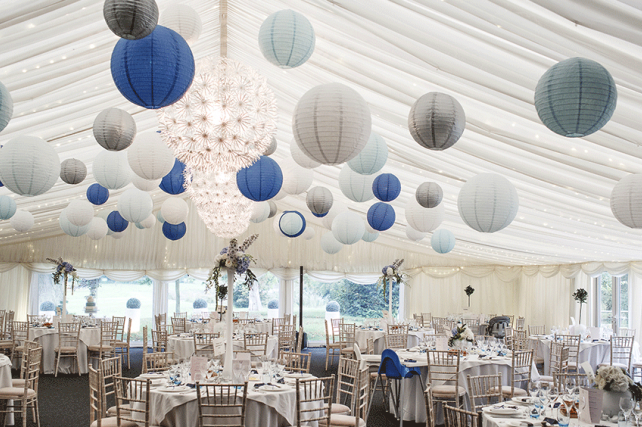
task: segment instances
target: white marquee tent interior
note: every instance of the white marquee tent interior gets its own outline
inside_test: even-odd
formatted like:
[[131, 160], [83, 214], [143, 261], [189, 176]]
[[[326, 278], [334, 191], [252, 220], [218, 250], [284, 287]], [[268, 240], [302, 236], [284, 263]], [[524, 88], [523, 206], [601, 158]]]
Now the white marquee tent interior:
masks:
[[[279, 212], [298, 209], [317, 234], [311, 240], [291, 239], [275, 232], [272, 219], [251, 226], [240, 238], [260, 234], [251, 251], [262, 271], [271, 270], [282, 280], [282, 290], [297, 281], [299, 265], [320, 280], [334, 280], [346, 275], [358, 282], [374, 283], [382, 267], [401, 257], [410, 279], [404, 291], [402, 312], [459, 313], [467, 300], [462, 289], [469, 284], [478, 289], [470, 310], [474, 312], [512, 313], [526, 316], [527, 323], [565, 324], [578, 308], [571, 296], [573, 288], [590, 288], [590, 277], [605, 271], [629, 275], [633, 306], [640, 306], [640, 231], [619, 223], [609, 206], [612, 187], [627, 174], [642, 173], [640, 140], [642, 108], [642, 7], [634, 0], [473, 0], [398, 0], [369, 2], [353, 0], [227, 0], [227, 56], [250, 66], [266, 77], [278, 103], [277, 151], [271, 157], [280, 163], [291, 157], [293, 110], [303, 94], [316, 85], [338, 81], [356, 90], [366, 100], [372, 114], [372, 129], [386, 140], [390, 155], [382, 171], [396, 175], [401, 180], [401, 195], [391, 203], [397, 213], [395, 225], [371, 243], [360, 241], [331, 256], [321, 249], [320, 240], [327, 228], [306, 208], [305, 193], [276, 200]], [[76, 158], [88, 165], [87, 179], [75, 186], [59, 181], [44, 195], [24, 198], [0, 187], [0, 195], [11, 195], [19, 207], [32, 213], [36, 223], [30, 231], [20, 234], [6, 221], [0, 222], [0, 308], [16, 308], [19, 315], [28, 312], [30, 275], [54, 270], [44, 259], [61, 257], [73, 263], [81, 277], [137, 278], [146, 274], [155, 280], [157, 311], [162, 307], [162, 285], [186, 272], [203, 279], [225, 241], [209, 232], [190, 202], [186, 236], [176, 242], [165, 238], [158, 224], [151, 229], [128, 228], [120, 240], [108, 236], [99, 241], [65, 235], [58, 224], [60, 213], [72, 200], [85, 199], [88, 186], [95, 182], [91, 162], [103, 150], [93, 138], [92, 125], [97, 114], [109, 106], [124, 109], [134, 116], [139, 133], [158, 129], [157, 113], [129, 103], [116, 88], [110, 72], [110, 56], [118, 39], [104, 23], [101, 0], [40, 0], [0, 2], [0, 80], [9, 90], [14, 102], [13, 119], [0, 135], [0, 145], [22, 134], [39, 136], [53, 146], [61, 159]], [[599, 131], [583, 138], [565, 138], [544, 127], [534, 107], [534, 89], [543, 73], [559, 61], [581, 56], [599, 62], [611, 73], [618, 89], [617, 107], [610, 121]], [[516, 187], [520, 208], [512, 224], [497, 233], [480, 233], [465, 225], [457, 210], [457, 198], [462, 185], [473, 176], [490, 171], [505, 177]], [[311, 20], [317, 39], [312, 57], [299, 68], [283, 70], [269, 63], [261, 54], [257, 40], [259, 28], [268, 15], [282, 9], [294, 9]], [[445, 151], [430, 151], [415, 143], [408, 129], [408, 114], [417, 97], [436, 90], [457, 98], [466, 113], [466, 128], [459, 142]], [[430, 233], [418, 243], [406, 238], [404, 207], [419, 185], [431, 180], [443, 187], [445, 216], [441, 228], [451, 230], [458, 241], [452, 253], [439, 254], [430, 247]], [[219, 55], [222, 43], [219, 0], [181, 0], [198, 11], [203, 23], [201, 37], [190, 46], [196, 60]], [[313, 186], [322, 185], [364, 219], [372, 202], [356, 203], [346, 198], [338, 188], [340, 165], [315, 167]], [[106, 204], [95, 208], [95, 214], [116, 209], [118, 196], [130, 186], [112, 192]], [[169, 195], [157, 188], [151, 192], [155, 213]], [[632, 327], [642, 327], [640, 313], [632, 313]], [[162, 17], [162, 10], [176, 1], [157, 0]]]

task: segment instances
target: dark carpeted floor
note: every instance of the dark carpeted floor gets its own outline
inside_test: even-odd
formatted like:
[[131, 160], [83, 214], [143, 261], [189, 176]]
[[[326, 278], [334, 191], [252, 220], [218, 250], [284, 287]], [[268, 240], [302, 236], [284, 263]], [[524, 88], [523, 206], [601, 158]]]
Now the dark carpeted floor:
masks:
[[[87, 375], [80, 376], [76, 375], [61, 375], [56, 378], [52, 375], [44, 375], [40, 376], [39, 397], [42, 427], [89, 427], [89, 412], [88, 379]], [[378, 427], [395, 426], [400, 423], [390, 414], [384, 411], [382, 400], [378, 392], [372, 408], [368, 425]], [[312, 353], [312, 360], [311, 373], [317, 376], [336, 374], [337, 361], [329, 370], [325, 372], [325, 348], [312, 348], [304, 351]], [[142, 349], [138, 348], [132, 351], [131, 369], [123, 371], [124, 375], [134, 377], [141, 373]], [[404, 426], [409, 427], [425, 426], [425, 424], [420, 424], [404, 422]], [[16, 425], [22, 425], [22, 421], [18, 417]], [[33, 426], [37, 425], [30, 421], [28, 425]], [[16, 371], [13, 376], [18, 376]]]

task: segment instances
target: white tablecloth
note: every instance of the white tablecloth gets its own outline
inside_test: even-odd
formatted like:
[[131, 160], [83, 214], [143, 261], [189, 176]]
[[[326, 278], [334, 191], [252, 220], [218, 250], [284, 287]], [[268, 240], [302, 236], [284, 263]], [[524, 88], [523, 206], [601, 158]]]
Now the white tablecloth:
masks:
[[[43, 348], [42, 366], [45, 374], [55, 374], [55, 361], [56, 355], [54, 350], [58, 345], [58, 333], [56, 329], [42, 328], [29, 328], [29, 339], [38, 342]], [[93, 345], [100, 345], [100, 328], [92, 327], [80, 329], [80, 337], [78, 351], [78, 361], [80, 368], [80, 372], [84, 374], [88, 373], [88, 358], [87, 347]], [[77, 373], [74, 361], [70, 358], [66, 357], [61, 359], [59, 373]]]
[[[355, 333], [355, 342], [358, 344], [361, 351], [365, 352], [367, 345], [367, 340], [371, 338], [374, 340], [374, 350], [375, 354], [381, 354], [385, 348], [385, 332], [378, 329], [368, 329], [356, 328]], [[407, 347], [410, 348], [417, 346], [426, 334], [430, 334], [434, 333], [434, 329], [420, 329], [422, 330], [409, 331]]]
[[[482, 427], [512, 427], [519, 426], [521, 422], [529, 423], [537, 426], [545, 418], [541, 415], [539, 419], [532, 419], [523, 415], [519, 417], [493, 417], [484, 411], [482, 418]], [[571, 425], [583, 427], [593, 427], [595, 424], [582, 422], [576, 419], [571, 419]], [[617, 426], [618, 424], [602, 420], [599, 424], [611, 427]], [[552, 413], [549, 408], [545, 416], [553, 418], [557, 415]], [[528, 408], [524, 404], [523, 409]], [[515, 406], [521, 407], [521, 405], [517, 405]]]
[[[175, 359], [185, 359], [191, 357], [194, 353], [195, 349], [194, 345], [194, 341], [192, 337], [181, 337], [176, 335], [168, 336], [168, 347], [167, 351], [173, 353]], [[269, 358], [278, 358], [278, 341], [276, 337], [270, 335], [267, 342], [266, 356]], [[234, 340], [234, 349], [244, 349], [244, 344], [243, 340]]]
[[[610, 343], [607, 341], [592, 342], [586, 341], [582, 341], [580, 345], [579, 364], [588, 361], [596, 372], [599, 363], [609, 363], [610, 359]], [[550, 363], [550, 350], [552, 341], [547, 338], [538, 338], [537, 356], [544, 358], [544, 371], [545, 375], [549, 375]]]
[[[11, 360], [6, 356], [0, 354], [0, 388], [8, 387], [12, 387], [11, 364]], [[12, 413], [7, 416], [7, 425], [14, 425], [14, 417]], [[8, 402], [11, 404], [11, 401]]]

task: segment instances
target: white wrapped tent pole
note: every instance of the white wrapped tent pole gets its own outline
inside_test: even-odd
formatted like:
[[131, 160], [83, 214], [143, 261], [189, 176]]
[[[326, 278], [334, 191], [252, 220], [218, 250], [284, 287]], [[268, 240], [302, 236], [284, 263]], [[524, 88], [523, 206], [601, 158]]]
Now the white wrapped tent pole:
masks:
[[226, 328], [226, 334], [225, 338], [226, 342], [226, 348], [223, 375], [225, 379], [233, 379], [233, 307], [234, 269], [230, 268], [227, 268], [227, 281], [228, 290], [227, 297]]

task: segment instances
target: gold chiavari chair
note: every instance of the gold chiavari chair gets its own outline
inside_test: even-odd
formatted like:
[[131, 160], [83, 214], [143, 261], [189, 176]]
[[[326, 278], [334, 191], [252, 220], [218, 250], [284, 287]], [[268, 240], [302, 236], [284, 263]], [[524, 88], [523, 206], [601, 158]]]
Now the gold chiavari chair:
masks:
[[334, 364], [333, 363], [334, 357], [340, 357], [341, 345], [339, 342], [334, 342], [334, 336], [330, 342], [331, 334], [329, 330], [329, 322], [325, 320], [326, 340], [326, 350], [325, 369], [328, 370], [328, 362], [330, 359], [330, 365]]
[[12, 324], [11, 335], [13, 342], [13, 348], [11, 358], [12, 362], [16, 356], [21, 357], [23, 356], [24, 348], [23, 344], [28, 340], [30, 327], [31, 324], [29, 322], [21, 321], [13, 321]]
[[244, 333], [244, 348], [250, 352], [254, 356], [265, 356], [267, 351], [268, 333]]
[[439, 384], [431, 386], [431, 397], [433, 401], [447, 402], [448, 401], [453, 402], [458, 407], [463, 406], [463, 398], [466, 394], [466, 389], [459, 384], [460, 351], [445, 351], [427, 350], [428, 374], [428, 382], [431, 384]]
[[359, 372], [360, 361], [354, 359], [350, 359], [342, 356], [340, 358], [337, 373], [337, 387], [335, 400], [332, 406], [332, 413], [334, 418], [337, 415], [351, 415], [351, 406], [353, 406], [353, 400], [354, 388], [357, 383], [357, 379]]
[[[611, 336], [610, 341], [610, 366], [615, 366], [630, 372], [631, 368], [632, 350], [633, 350], [634, 336]], [[605, 363], [601, 363], [600, 366], [608, 365]]]
[[[23, 349], [27, 367], [25, 371], [24, 386], [15, 388], [11, 387], [0, 388], [0, 409], [0, 414], [6, 414], [10, 413], [21, 414], [23, 427], [27, 427], [27, 417], [28, 409], [31, 408], [32, 417], [38, 426], [40, 425], [39, 416], [38, 393], [39, 376], [43, 350], [40, 346], [35, 348]], [[19, 407], [20, 411], [15, 410]], [[3, 415], [0, 419], [7, 416]]]
[[130, 347], [132, 319], [131, 318], [126, 321], [127, 325], [126, 332], [121, 333], [121, 335], [117, 337], [116, 341], [114, 343], [115, 353], [122, 355], [123, 363], [126, 355], [127, 359], [127, 366], [130, 370]]
[[100, 371], [101, 395], [103, 400], [102, 407], [104, 412], [103, 416], [116, 416], [115, 387], [115, 378], [122, 375], [122, 361], [120, 356], [116, 356], [100, 360]]
[[145, 353], [143, 356], [143, 365], [142, 367], [143, 373], [154, 372], [162, 372], [166, 371], [170, 369], [173, 358], [173, 353], [169, 352], [153, 352], [151, 353]]
[[444, 408], [445, 427], [479, 427], [479, 417], [477, 413], [468, 411], [464, 409], [457, 408], [447, 405]]
[[579, 372], [579, 357], [581, 341], [581, 335], [556, 334], [554, 337], [555, 341], [559, 341], [565, 346], [569, 348], [569, 352], [568, 367], [569, 371], [574, 371]]
[[78, 375], [81, 375], [78, 359], [79, 338], [80, 332], [80, 323], [58, 323], [58, 345], [54, 350], [56, 357], [56, 361], [55, 376], [57, 377], [59, 371], [60, 359], [63, 358], [71, 358], [73, 359], [78, 370]]
[[334, 374], [330, 377], [307, 379], [296, 379], [296, 410], [297, 414], [296, 421], [296, 426], [301, 427], [307, 423], [316, 421], [320, 427], [329, 427], [331, 418], [332, 396], [334, 388]]
[[304, 373], [309, 373], [311, 357], [311, 353], [303, 354], [304, 353], [285, 352], [281, 351], [279, 355], [279, 358], [285, 366], [285, 369], [293, 372]]
[[244, 427], [247, 395], [247, 381], [243, 384], [229, 384], [201, 385], [197, 382], [196, 387], [199, 416], [199, 427], [211, 427], [224, 425], [230, 427]]
[[113, 357], [115, 353], [114, 345], [116, 330], [116, 322], [107, 322], [103, 321], [100, 326], [101, 330], [101, 337], [99, 345], [94, 345], [88, 346], [89, 360], [95, 359], [99, 361], [105, 357]]
[[139, 379], [120, 377], [115, 377], [116, 387], [117, 425], [121, 427], [124, 425], [132, 425], [123, 423], [126, 422], [133, 423], [132, 427], [135, 425], [139, 427], [150, 427], [150, 397], [152, 393], [147, 392], [151, 389], [151, 382], [148, 378], [143, 380]]
[[[468, 376], [467, 377], [469, 397], [472, 412], [478, 412], [477, 409], [503, 401], [502, 388], [502, 373], [500, 372], [494, 375]], [[481, 403], [477, 402], [481, 399]]]
[[168, 332], [163, 330], [155, 330], [157, 331], [152, 330], [152, 336], [153, 352], [161, 352], [167, 350], [168, 336]]
[[172, 329], [174, 334], [179, 334], [188, 332], [187, 331], [187, 319], [183, 317], [174, 317], [171, 319], [172, 325]]
[[553, 375], [556, 373], [566, 373], [568, 369], [569, 348], [564, 346], [561, 342], [552, 342], [551, 345], [549, 361], [549, 375], [544, 376], [540, 376], [540, 381], [552, 384], [554, 383]]

